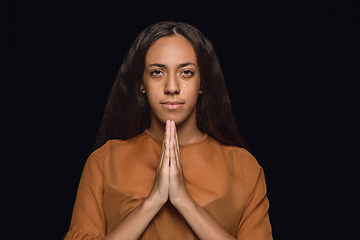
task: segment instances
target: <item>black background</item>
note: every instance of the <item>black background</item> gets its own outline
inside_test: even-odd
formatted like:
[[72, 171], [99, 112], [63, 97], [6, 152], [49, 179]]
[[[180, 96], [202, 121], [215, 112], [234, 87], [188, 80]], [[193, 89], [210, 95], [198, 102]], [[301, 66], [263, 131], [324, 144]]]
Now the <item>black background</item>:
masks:
[[139, 32], [152, 23], [165, 20], [180, 21], [192, 24], [202, 31], [214, 45], [221, 63], [237, 123], [252, 152], [265, 170], [270, 204], [270, 216], [274, 239], [360, 239], [358, 229], [360, 225], [358, 201], [359, 180], [356, 167], [358, 158], [354, 151], [358, 146], [356, 130], [359, 124], [358, 84], [359, 78], [358, 43], [359, 26], [354, 22], [358, 11], [354, 1], [314, 1], [307, 3], [300, 1], [253, 1], [228, 4], [224, 1], [198, 3], [181, 1], [174, 3], [149, 1], [145, 4], [132, 1], [76, 1], [70, 2], [54, 0], [50, 1], [9, 1], [0, 3], [1, 115], [3, 123], [1, 127], [2, 197], [2, 219], [7, 222], [1, 226], [1, 239], [61, 239], [68, 229], [77, 188], [83, 166], [92, 149], [111, 85], [127, 51]]

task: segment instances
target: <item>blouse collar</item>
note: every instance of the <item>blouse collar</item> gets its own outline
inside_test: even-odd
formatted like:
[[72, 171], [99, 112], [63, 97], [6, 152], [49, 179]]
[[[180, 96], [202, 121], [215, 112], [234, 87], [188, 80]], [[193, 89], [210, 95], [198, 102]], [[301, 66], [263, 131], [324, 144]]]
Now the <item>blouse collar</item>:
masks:
[[[180, 146], [181, 148], [190, 147], [197, 145], [201, 143], [207, 139], [208, 135], [205, 133], [203, 137], [196, 141], [192, 143], [185, 144], [181, 144]], [[147, 129], [143, 132], [152, 138], [157, 142], [161, 144], [162, 144], [162, 142], [164, 141], [160, 140], [153, 135], [147, 130], [149, 129]]]

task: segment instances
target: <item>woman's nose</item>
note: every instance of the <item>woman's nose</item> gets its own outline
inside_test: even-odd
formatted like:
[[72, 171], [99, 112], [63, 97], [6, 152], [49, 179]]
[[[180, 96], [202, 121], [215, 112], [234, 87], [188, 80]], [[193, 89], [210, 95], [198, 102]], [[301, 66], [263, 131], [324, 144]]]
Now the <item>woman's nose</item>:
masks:
[[164, 88], [165, 94], [179, 94], [180, 92], [180, 86], [176, 74], [169, 74], [167, 79], [166, 84]]

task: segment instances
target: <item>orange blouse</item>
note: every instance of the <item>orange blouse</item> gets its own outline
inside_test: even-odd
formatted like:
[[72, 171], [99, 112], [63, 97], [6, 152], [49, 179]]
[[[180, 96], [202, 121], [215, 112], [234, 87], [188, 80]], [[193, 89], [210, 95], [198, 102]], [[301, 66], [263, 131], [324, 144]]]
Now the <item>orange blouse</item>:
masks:
[[[180, 151], [183, 171], [187, 189], [192, 198], [220, 224], [222, 228], [237, 239], [245, 240], [250, 239], [268, 240], [272, 238], [271, 228], [268, 215], [269, 204], [266, 194], [266, 185], [263, 171], [253, 156], [244, 149], [232, 146], [225, 146], [206, 135], [195, 143], [180, 146]], [[152, 188], [162, 145], [162, 141], [158, 140], [146, 130], [145, 132], [127, 140], [111, 140], [90, 155], [85, 165], [79, 185], [70, 228], [64, 240], [87, 239], [101, 239], [121, 222], [136, 206], [140, 204], [149, 193]], [[198, 239], [186, 221], [168, 201], [150, 223], [141, 237], [142, 240], [157, 239]]]

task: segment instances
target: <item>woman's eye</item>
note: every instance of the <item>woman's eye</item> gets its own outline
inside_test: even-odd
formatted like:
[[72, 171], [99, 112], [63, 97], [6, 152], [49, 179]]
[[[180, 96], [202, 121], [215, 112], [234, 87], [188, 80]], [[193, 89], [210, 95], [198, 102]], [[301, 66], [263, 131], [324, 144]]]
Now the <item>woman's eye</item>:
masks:
[[151, 70], [151, 75], [156, 76], [158, 76], [162, 74], [163, 73], [159, 70], [153, 70], [152, 72]]
[[187, 77], [190, 77], [194, 75], [194, 73], [193, 72], [189, 70], [186, 70], [181, 73]]

